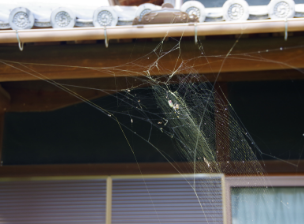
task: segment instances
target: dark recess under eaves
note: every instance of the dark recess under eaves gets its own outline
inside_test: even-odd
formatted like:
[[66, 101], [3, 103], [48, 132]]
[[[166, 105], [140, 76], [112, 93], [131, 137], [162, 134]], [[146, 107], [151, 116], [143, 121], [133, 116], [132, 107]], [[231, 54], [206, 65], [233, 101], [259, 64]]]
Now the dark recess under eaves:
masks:
[[[3, 165], [57, 164], [94, 163], [116, 163], [155, 162], [166, 162], [166, 160], [156, 149], [160, 150], [172, 161], [187, 161], [176, 148], [176, 145], [169, 136], [160, 131], [159, 128], [153, 127], [150, 140], [158, 149], [154, 148], [147, 142], [132, 132], [136, 132], [148, 140], [151, 128], [148, 121], [134, 118], [132, 124], [130, 114], [136, 116], [135, 104], [131, 107], [121, 107], [122, 114], [117, 114], [118, 119], [129, 127], [131, 131], [122, 128], [135, 154], [134, 155], [122, 131], [116, 121], [110, 118], [105, 114], [84, 103], [51, 112], [31, 113], [7, 113], [5, 118], [4, 139], [2, 154]], [[229, 88], [228, 98], [237, 115], [261, 152], [255, 151], [259, 159], [268, 160], [295, 160], [304, 159], [304, 81], [265, 81], [261, 82], [237, 82], [229, 83]], [[147, 105], [152, 105], [151, 110], [157, 113], [156, 102], [150, 97], [151, 93], [149, 88], [136, 90], [136, 94], [141, 95], [140, 99]], [[95, 100], [94, 102], [109, 109], [114, 108], [120, 103], [114, 95]], [[138, 117], [144, 117], [141, 113]]]
[[[129, 106], [118, 100], [115, 95], [111, 95], [94, 100], [94, 103], [110, 111], [116, 110], [118, 119], [121, 123], [126, 125], [129, 129], [120, 126], [113, 118], [85, 103], [75, 105], [54, 111], [49, 112], [7, 113], [5, 118], [4, 137], [2, 155], [3, 165], [57, 164], [98, 163], [126, 163], [145, 162], [166, 162], [166, 159], [156, 150], [160, 150], [172, 161], [184, 161], [184, 159], [180, 154], [176, 152], [172, 139], [167, 135], [161, 132], [159, 128], [151, 126], [148, 120], [135, 119], [138, 117], [144, 118], [145, 117], [137, 111], [136, 105]], [[131, 92], [135, 95], [141, 95], [140, 99], [144, 104], [156, 106], [155, 100], [150, 98], [144, 98], [152, 90], [146, 89], [138, 89]], [[137, 133], [145, 139], [149, 139], [150, 131], [151, 133], [150, 142], [154, 144], [158, 149], [153, 148], [148, 141], [138, 137], [133, 131]], [[130, 115], [133, 115], [132, 122]], [[127, 99], [122, 97], [120, 93], [121, 99]], [[154, 112], [157, 113], [157, 107]]]
[[304, 81], [264, 81], [262, 82], [235, 82], [229, 83], [229, 92], [228, 96], [231, 104], [239, 119], [252, 137], [253, 141], [248, 142], [252, 145], [259, 159], [268, 160], [297, 160], [304, 159]]

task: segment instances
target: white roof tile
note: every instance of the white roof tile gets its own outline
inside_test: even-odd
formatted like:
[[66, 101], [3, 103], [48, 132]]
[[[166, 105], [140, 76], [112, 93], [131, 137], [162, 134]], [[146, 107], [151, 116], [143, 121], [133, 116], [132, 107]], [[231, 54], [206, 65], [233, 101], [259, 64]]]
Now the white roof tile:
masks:
[[[118, 19], [117, 25], [131, 25], [135, 17], [141, 15], [143, 11], [147, 12], [151, 10], [159, 9], [159, 6], [152, 7], [122, 6], [109, 6], [109, 0], [89, 0], [83, 1], [63, 0], [52, 0], [52, 2], [42, 1], [10, 0], [10, 3], [0, 3], [0, 29], [7, 29], [13, 26], [16, 30], [16, 27], [10, 19], [10, 15], [15, 8], [22, 7], [28, 9], [34, 17], [34, 26], [39, 27], [48, 27], [52, 26], [58, 28], [52, 19], [54, 20], [54, 16], [52, 17], [52, 13], [62, 7], [66, 8], [66, 11], [71, 12], [67, 14], [62, 13], [62, 15], [72, 14], [68, 16], [75, 15], [75, 23], [70, 24], [69, 27], [78, 26], [94, 26], [94, 19], [93, 17], [95, 10], [102, 6], [110, 7], [109, 9], [113, 15], [103, 13], [104, 19], [113, 19], [117, 17]], [[204, 13], [205, 22], [223, 21], [223, 18], [228, 19], [227, 15], [233, 11], [235, 13], [248, 13], [249, 16], [242, 17], [243, 21], [247, 19], [252, 20], [268, 19], [270, 12], [272, 18], [279, 18], [285, 19], [284, 15], [286, 14], [289, 19], [290, 16], [299, 17], [304, 17], [304, 4], [298, 4], [294, 5], [294, 0], [285, 0], [285, 4], [278, 5], [276, 0], [271, 0], [268, 5], [252, 6], [248, 6], [245, 0], [229, 0], [221, 7], [211, 8], [197, 7], [198, 3], [202, 5], [199, 1], [192, 1], [195, 3], [191, 5], [191, 1], [187, 1], [186, 3], [192, 7], [192, 11], [199, 14], [200, 16]], [[29, 24], [26, 28], [32, 28]], [[234, 18], [241, 18], [239, 15]], [[291, 8], [286, 8], [289, 4]], [[241, 9], [239, 5], [244, 6]], [[287, 9], [288, 13], [284, 13]], [[232, 8], [237, 6], [239, 8]], [[17, 29], [22, 29], [23, 27], [21, 27]], [[25, 19], [29, 19], [26, 16]]]

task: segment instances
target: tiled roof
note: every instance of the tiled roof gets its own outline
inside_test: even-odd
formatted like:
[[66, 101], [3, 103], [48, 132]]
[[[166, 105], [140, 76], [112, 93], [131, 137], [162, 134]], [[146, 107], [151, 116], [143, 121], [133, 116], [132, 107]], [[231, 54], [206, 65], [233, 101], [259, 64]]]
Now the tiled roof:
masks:
[[[141, 18], [146, 13], [152, 10], [158, 10], [162, 7], [147, 3], [137, 6], [111, 6], [107, 0], [95, 1], [93, 0], [83, 1], [77, 4], [72, 1], [65, 1], [62, 3], [58, 0], [51, 3], [43, 3], [39, 1], [26, 2], [21, 0], [11, 0], [10, 3], [0, 3], [0, 29], [30, 29], [34, 27], [52, 27], [58, 29], [62, 28], [83, 27], [91, 27], [116, 26], [131, 25], [135, 17]], [[297, 17], [304, 17], [304, 4], [297, 4], [292, 0], [271, 0], [267, 5], [253, 6], [249, 6], [245, 0], [228, 0], [220, 7], [209, 8], [204, 6], [202, 2], [196, 1], [187, 1], [183, 4], [178, 0], [166, 0], [164, 1], [174, 4], [175, 8], [188, 13], [189, 15], [194, 14], [198, 16], [200, 22], [233, 21], [259, 20], [274, 19], [281, 19]]]

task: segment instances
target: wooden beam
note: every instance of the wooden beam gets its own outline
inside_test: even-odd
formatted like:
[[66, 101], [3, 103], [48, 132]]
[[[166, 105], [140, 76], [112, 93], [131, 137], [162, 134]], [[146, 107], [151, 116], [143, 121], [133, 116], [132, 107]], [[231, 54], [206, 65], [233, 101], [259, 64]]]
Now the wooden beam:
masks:
[[60, 165], [42, 165], [20, 166], [4, 166], [0, 167], [0, 177], [20, 177], [43, 176], [67, 176], [90, 175], [116, 175], [139, 174], [164, 174], [171, 173], [188, 172], [189, 168], [189, 163], [174, 163], [173, 165], [177, 167], [177, 171], [170, 163], [145, 163], [141, 164], [129, 163], [131, 164], [124, 163], [119, 164], [82, 164]]
[[4, 89], [3, 89], [1, 85], [0, 86], [0, 114], [5, 112], [9, 110], [10, 106], [11, 97], [9, 93]]
[[202, 45], [198, 46], [191, 41], [183, 40], [179, 48], [179, 42], [173, 40], [165, 42], [162, 46], [158, 46], [159, 42], [149, 42], [110, 44], [110, 48], [104, 48], [104, 46], [99, 44], [89, 45], [69, 45], [39, 46], [31, 45], [25, 46], [24, 52], [20, 52], [17, 46], [0, 46], [0, 81], [18, 81], [44, 79], [73, 79], [115, 77], [146, 76], [147, 74], [154, 75], [169, 75], [173, 73], [177, 75], [193, 73], [196, 74], [216, 74], [214, 79], [218, 79], [218, 73], [225, 79], [225, 73], [230, 72], [245, 72], [275, 70], [282, 70], [298, 68], [303, 68], [304, 64], [302, 59], [304, 55], [304, 37], [290, 37], [288, 41], [284, 41], [281, 37], [237, 39], [208, 39], [202, 41]]
[[0, 165], [1, 167], [3, 163], [2, 160], [2, 153], [3, 135], [4, 124], [5, 118], [4, 120], [5, 115], [5, 111], [6, 113], [10, 108], [10, 102], [11, 98], [8, 92], [2, 88], [1, 84], [0, 87]]
[[[56, 82], [49, 83], [45, 81], [8, 82], [3, 84], [4, 89], [9, 92], [11, 97], [11, 103], [8, 112], [34, 112], [51, 111], [82, 102], [122, 91], [129, 88], [135, 88], [141, 83], [133, 78], [114, 79], [110, 78], [101, 79], [63, 80]], [[0, 105], [1, 107], [1, 100]]]
[[[60, 80], [56, 82], [50, 83], [46, 81], [24, 81], [8, 82], [2, 83], [3, 88], [0, 92], [6, 91], [0, 97], [4, 97], [4, 99], [0, 100], [0, 108], [9, 112], [34, 112], [51, 111], [82, 102], [85, 100], [91, 100], [128, 89], [139, 88], [153, 84], [148, 79], [129, 77], [119, 77], [115, 78], [83, 79]], [[274, 70], [270, 71], [250, 72], [244, 72], [222, 73], [217, 76], [217, 74], [209, 74], [198, 76], [194, 76], [193, 79], [186, 79], [190, 82], [208, 81], [213, 81], [216, 79], [218, 83], [242, 81], [281, 80], [285, 80], [304, 79], [304, 75], [299, 70]], [[157, 78], [158, 82], [154, 84], [160, 84], [166, 81], [168, 77], [167, 76]], [[179, 83], [179, 77], [175, 77], [170, 81], [173, 83]], [[60, 89], [61, 84], [68, 89], [64, 90]], [[83, 100], [82, 100], [76, 96], [81, 96]], [[9, 98], [11, 99], [9, 103]]]
[[[108, 164], [82, 164], [60, 165], [31, 165], [9, 166], [4, 166], [0, 167], [0, 178], [15, 177], [60, 176], [74, 176], [97, 175], [116, 175], [139, 174], [170, 174], [189, 173], [193, 173], [193, 163], [186, 163], [142, 163], [138, 164], [132, 163]], [[286, 161], [264, 161], [262, 162], [254, 161], [242, 163], [243, 162], [231, 162], [229, 166], [231, 168], [226, 170], [225, 174], [233, 176], [236, 175], [277, 175], [281, 174], [288, 175], [304, 175], [304, 160], [290, 160]], [[259, 165], [260, 163], [262, 174], [257, 173], [248, 167], [250, 167]], [[218, 164], [213, 164], [210, 166], [215, 166]]]
[[285, 70], [268, 70], [260, 71], [238, 72], [229, 72], [218, 74], [207, 74], [203, 76], [205, 76], [207, 80], [211, 80], [212, 81], [217, 80], [217, 82], [229, 82], [250, 81], [262, 81], [283, 80], [300, 80], [304, 79], [304, 75], [302, 70], [300, 69], [287, 69]]
[[3, 164], [2, 154], [3, 140], [4, 126], [5, 116], [5, 112], [1, 112], [0, 115], [0, 168]]
[[216, 81], [214, 90], [215, 90], [214, 96], [215, 110], [215, 120], [216, 142], [217, 161], [223, 163], [221, 164], [225, 164], [221, 169], [224, 173], [225, 171], [227, 162], [230, 162], [230, 137], [229, 114], [229, 103], [227, 98], [228, 96], [228, 86], [226, 82], [217, 82]]
[[2, 152], [3, 136], [4, 120], [5, 122], [4, 116], [5, 118], [5, 112], [7, 112], [10, 108], [10, 100], [11, 98], [8, 92], [1, 87], [3, 86], [0, 86], [0, 166], [2, 166]]

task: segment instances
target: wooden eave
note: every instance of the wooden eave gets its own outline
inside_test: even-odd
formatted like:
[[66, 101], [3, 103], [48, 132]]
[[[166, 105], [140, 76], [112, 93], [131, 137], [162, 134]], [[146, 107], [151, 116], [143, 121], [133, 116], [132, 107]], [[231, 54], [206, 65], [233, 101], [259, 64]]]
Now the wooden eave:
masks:
[[[24, 47], [24, 51], [19, 51], [17, 44], [9, 44], [0, 45], [0, 81], [4, 92], [3, 102], [0, 110], [9, 111], [42, 111], [53, 110], [80, 102], [77, 98], [61, 90], [54, 85], [59, 80], [66, 84], [90, 87], [91, 89], [84, 89], [68, 87], [88, 100], [127, 89], [141, 87], [147, 84], [146, 80], [147, 74], [159, 77], [156, 84], [161, 84], [169, 75], [174, 74], [172, 81], [180, 75], [188, 74], [189, 71], [198, 75], [194, 81], [226, 82], [241, 81], [275, 80], [294, 79], [304, 79], [301, 70], [304, 66], [303, 59], [304, 50], [303, 46], [304, 42], [303, 33], [295, 33], [285, 41], [283, 36], [279, 34], [256, 35], [199, 37], [199, 43], [195, 44], [191, 36], [179, 42], [180, 39], [168, 38], [164, 40], [163, 45], [159, 47], [159, 43], [163, 39], [151, 39], [110, 42], [109, 48], [105, 48], [103, 42], [94, 42], [90, 44], [84, 44], [87, 42], [57, 42], [50, 44], [27, 43]], [[44, 80], [52, 80], [53, 84], [49, 84]], [[128, 77], [128, 82], [124, 81]]]
[[[179, 39], [165, 38], [162, 47], [162, 52], [157, 46], [162, 39], [151, 40], [119, 41], [111, 41], [109, 48], [105, 48], [103, 42], [95, 42], [88, 44], [80, 41], [44, 43], [27, 43], [21, 53], [16, 43], [0, 45], [0, 80], [2, 86], [0, 100], [0, 111], [4, 112], [13, 111], [21, 112], [30, 111], [47, 111], [57, 109], [80, 102], [80, 100], [55, 86], [56, 82], [71, 85], [79, 85], [92, 88], [81, 89], [70, 87], [73, 91], [87, 99], [93, 99], [130, 88], [143, 87], [148, 82], [144, 80], [148, 71], [151, 76], [159, 77], [157, 85], [167, 79], [168, 75], [175, 74], [172, 80], [176, 77], [188, 74], [189, 69], [199, 77], [195, 81], [227, 82], [269, 80], [304, 79], [301, 71], [303, 67], [304, 41], [303, 33], [296, 33], [288, 37], [288, 41], [284, 41], [284, 36], [276, 33], [263, 35], [221, 36], [203, 38], [199, 33], [199, 45], [194, 44], [193, 37], [184, 38], [181, 44], [182, 58], [178, 49], [166, 54], [160, 54], [168, 51], [179, 44]], [[76, 164], [74, 165], [11, 166], [0, 167], [0, 177], [14, 177], [89, 175], [135, 174], [139, 172], [137, 164]], [[292, 161], [288, 163], [278, 161], [266, 162], [265, 171], [270, 174], [281, 174], [304, 173], [303, 166], [303, 161]], [[173, 173], [178, 172], [169, 164], [156, 164], [139, 164], [143, 173]], [[178, 164], [180, 172], [186, 172], [191, 166], [187, 164]], [[48, 84], [46, 80], [56, 81]], [[97, 91], [106, 89], [111, 91]], [[0, 113], [2, 119], [4, 113]]]

